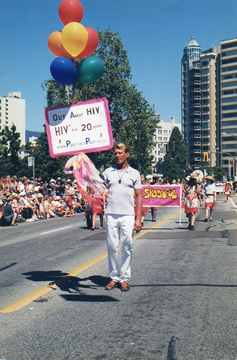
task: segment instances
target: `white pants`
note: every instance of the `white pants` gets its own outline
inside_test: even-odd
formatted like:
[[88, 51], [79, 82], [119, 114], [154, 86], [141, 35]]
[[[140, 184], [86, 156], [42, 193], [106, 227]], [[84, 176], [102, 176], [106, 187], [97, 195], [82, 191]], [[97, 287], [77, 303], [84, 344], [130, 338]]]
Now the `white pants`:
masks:
[[[107, 241], [108, 258], [110, 278], [115, 281], [119, 282], [128, 281], [131, 277], [131, 270], [130, 266], [131, 262], [133, 246], [133, 234], [134, 220], [134, 216], [120, 215], [115, 215], [107, 214], [106, 217]], [[121, 244], [121, 267], [119, 273], [118, 260], [118, 253], [119, 239]]]

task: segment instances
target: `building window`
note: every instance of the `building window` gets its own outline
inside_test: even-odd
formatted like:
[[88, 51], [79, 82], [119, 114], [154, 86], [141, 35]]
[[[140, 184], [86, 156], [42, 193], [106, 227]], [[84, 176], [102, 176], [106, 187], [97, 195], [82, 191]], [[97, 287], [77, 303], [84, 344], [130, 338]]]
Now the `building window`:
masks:
[[[237, 126], [237, 121], [223, 121], [222, 124], [222, 126]], [[226, 130], [222, 129], [223, 130], [226, 132]]]
[[234, 74], [230, 74], [222, 76], [222, 80], [233, 79], [233, 78], [237, 78], [237, 74], [236, 73]]
[[235, 55], [237, 54], [237, 50], [231, 50], [233, 51], [222, 52], [222, 57], [230, 56]]
[[222, 103], [237, 102], [237, 97], [232, 97], [228, 98], [224, 98], [222, 99]]
[[225, 118], [237, 117], [237, 112], [232, 113], [222, 114], [222, 117]]
[[224, 49], [231, 48], [232, 47], [236, 47], [237, 45], [237, 41], [235, 41], [225, 44], [221, 44], [221, 48]]
[[231, 59], [222, 60], [222, 64], [225, 64], [237, 62], [237, 58], [229, 58]]
[[210, 86], [208, 82], [207, 84], [202, 84], [202, 87], [201, 85], [202, 90], [206, 90], [209, 89]]
[[237, 66], [235, 65], [233, 66], [231, 66], [225, 67], [221, 69], [222, 73], [225, 72], [227, 72], [237, 70]]
[[202, 78], [202, 82], [209, 82], [210, 78], [209, 76], [203, 76]]
[[210, 131], [206, 130], [204, 131], [202, 131], [202, 136], [209, 136], [210, 135]]
[[222, 111], [230, 110], [234, 110], [237, 109], [237, 105], [225, 105], [227, 106], [222, 106]]
[[229, 87], [236, 86], [237, 85], [237, 81], [234, 81], [230, 82], [222, 83], [222, 87]]
[[206, 99], [202, 100], [202, 105], [209, 105], [210, 103], [209, 99]]

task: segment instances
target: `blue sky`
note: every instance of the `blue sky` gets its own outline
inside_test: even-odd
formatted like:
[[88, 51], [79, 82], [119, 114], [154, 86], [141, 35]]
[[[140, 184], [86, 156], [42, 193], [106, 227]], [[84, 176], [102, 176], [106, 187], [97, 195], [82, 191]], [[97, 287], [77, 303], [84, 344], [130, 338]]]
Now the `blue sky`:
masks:
[[[161, 118], [165, 121], [170, 121], [171, 116], [175, 116], [177, 124], [181, 121], [181, 60], [184, 48], [193, 35], [204, 51], [213, 45], [218, 46], [221, 40], [237, 37], [237, 0], [121, 0], [81, 0], [84, 10], [82, 25], [103, 30], [110, 26], [111, 32], [119, 32], [122, 41], [129, 58], [133, 80], [139, 90], [151, 105], [155, 105], [156, 112], [161, 114]], [[44, 81], [51, 78], [50, 65], [55, 57], [49, 50], [47, 44], [48, 37], [51, 33], [64, 27], [58, 15], [58, 10], [61, 0], [1, 0], [0, 25], [1, 34], [0, 85], [0, 96], [7, 96], [8, 92], [21, 91], [23, 97], [26, 101], [26, 130], [42, 131], [44, 122], [44, 109], [46, 105], [46, 93], [42, 90], [41, 85]]]

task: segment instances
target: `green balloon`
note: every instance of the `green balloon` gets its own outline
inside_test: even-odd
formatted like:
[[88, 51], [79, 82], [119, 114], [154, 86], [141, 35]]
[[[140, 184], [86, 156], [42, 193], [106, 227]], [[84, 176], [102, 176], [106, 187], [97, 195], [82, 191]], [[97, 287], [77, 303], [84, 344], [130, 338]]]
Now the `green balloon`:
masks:
[[77, 77], [76, 82], [83, 84], [87, 84], [92, 83], [100, 79], [104, 72], [104, 65], [103, 61], [99, 58], [94, 56], [88, 56], [88, 57], [79, 62], [77, 66]]

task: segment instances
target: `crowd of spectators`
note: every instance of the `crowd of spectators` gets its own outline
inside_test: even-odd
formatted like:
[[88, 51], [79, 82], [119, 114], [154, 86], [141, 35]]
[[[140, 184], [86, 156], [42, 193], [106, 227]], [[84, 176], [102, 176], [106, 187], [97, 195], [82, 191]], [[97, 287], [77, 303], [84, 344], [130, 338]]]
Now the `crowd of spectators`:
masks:
[[23, 177], [19, 179], [15, 176], [8, 176], [5, 178], [0, 178], [0, 226], [17, 226], [18, 223], [23, 222], [30, 222], [57, 217], [75, 216], [75, 213], [84, 212], [87, 205], [77, 189], [76, 184], [74, 179], [63, 180], [62, 178], [42, 180], [40, 177], [34, 180]]

